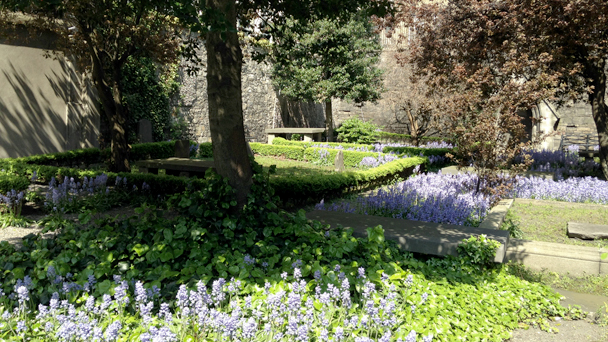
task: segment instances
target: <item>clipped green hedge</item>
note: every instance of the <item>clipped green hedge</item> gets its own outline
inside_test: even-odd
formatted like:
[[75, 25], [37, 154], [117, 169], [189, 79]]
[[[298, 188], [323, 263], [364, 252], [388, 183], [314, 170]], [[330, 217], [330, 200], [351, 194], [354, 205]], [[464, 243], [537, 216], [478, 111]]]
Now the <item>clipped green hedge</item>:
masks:
[[[17, 158], [6, 158], [2, 160], [11, 160], [21, 163], [40, 165], [61, 166], [73, 166], [99, 164], [109, 159], [111, 153], [109, 149], [100, 150], [96, 148], [87, 148], [55, 153]], [[144, 143], [132, 145], [129, 155], [129, 159], [133, 161], [149, 159], [161, 159], [173, 157], [175, 154], [175, 141], [167, 141], [165, 142]], [[212, 143], [199, 143], [199, 157], [212, 157]]]
[[[362, 160], [366, 157], [372, 157], [376, 158], [380, 155], [385, 155], [384, 153], [372, 152], [362, 152], [356, 151], [342, 150], [344, 158], [344, 165], [347, 167], [358, 167]], [[341, 150], [335, 149], [330, 149], [324, 148], [313, 147], [307, 148], [304, 152], [304, 156], [307, 161], [314, 163], [320, 163], [320, 150], [327, 150], [329, 153], [328, 161], [333, 164], [337, 154]]]
[[453, 149], [447, 148], [431, 148], [409, 147], [392, 147], [388, 146], [383, 148], [383, 152], [388, 153], [393, 152], [399, 155], [403, 155], [405, 154], [412, 155], [435, 156], [445, 156], [445, 154], [453, 151]]
[[198, 144], [198, 151], [197, 156], [201, 158], [212, 158], [213, 156], [213, 148], [212, 143], [208, 142], [209, 143], [204, 143]]
[[294, 160], [304, 160], [304, 154], [305, 148], [301, 146], [289, 145], [271, 145], [260, 143], [250, 143], [251, 148], [254, 153], [265, 156], [279, 156]]
[[[33, 172], [36, 171], [39, 181], [46, 183], [50, 182], [51, 178], [62, 179], [65, 177], [72, 177], [76, 180], [81, 180], [85, 177], [96, 177], [104, 173], [108, 176], [108, 185], [112, 186], [117, 176], [127, 179], [127, 182], [130, 186], [135, 185], [140, 188], [144, 181], [150, 186], [150, 190], [156, 194], [172, 194], [184, 191], [189, 185], [195, 188], [203, 186], [206, 183], [204, 179], [187, 178], [167, 175], [160, 175], [140, 173], [117, 173], [98, 170], [84, 170], [76, 168], [60, 167], [44, 165], [34, 165], [16, 162], [12, 161], [0, 160], [0, 168], [4, 169], [26, 180], [28, 185]], [[0, 180], [4, 177], [0, 175]]]
[[21, 175], [8, 174], [4, 173], [0, 173], [0, 194], [5, 194], [11, 190], [20, 191], [26, 190], [30, 184], [30, 180], [26, 177]]
[[[378, 132], [378, 136], [381, 141], [402, 142], [410, 142], [412, 139], [411, 135], [406, 134], [402, 134], [387, 132]], [[422, 142], [441, 141], [448, 141], [449, 139], [442, 138], [438, 137], [422, 137], [418, 139]]]
[[411, 175], [413, 170], [416, 166], [420, 165], [423, 170], [428, 159], [423, 157], [413, 157], [411, 158], [399, 159], [372, 169], [337, 173], [326, 175], [312, 175], [301, 177], [271, 177], [270, 182], [274, 188], [276, 193], [284, 202], [297, 203], [302, 203], [317, 202], [323, 199], [327, 199], [339, 197], [346, 193], [364, 190], [388, 183], [398, 179], [405, 179]]
[[370, 144], [345, 143], [325, 142], [315, 142], [293, 141], [287, 140], [281, 137], [273, 138], [272, 145], [284, 145], [297, 146], [301, 146], [305, 148], [309, 148], [315, 145], [327, 145], [331, 147], [336, 147], [341, 146], [345, 149], [352, 148], [365, 148], [373, 150], [374, 146]]
[[447, 153], [453, 152], [453, 149], [449, 148], [431, 148], [409, 147], [392, 147], [388, 146], [383, 148], [383, 153], [394, 153], [401, 156], [403, 155], [418, 156], [422, 155], [427, 157], [432, 156], [443, 156]]

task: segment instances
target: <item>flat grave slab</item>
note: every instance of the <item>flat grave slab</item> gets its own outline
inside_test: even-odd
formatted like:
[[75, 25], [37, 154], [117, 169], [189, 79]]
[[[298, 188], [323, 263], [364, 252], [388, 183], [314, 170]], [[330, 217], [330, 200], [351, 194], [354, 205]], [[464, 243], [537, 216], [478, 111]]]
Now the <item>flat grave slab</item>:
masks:
[[567, 233], [568, 237], [572, 238], [576, 238], [589, 240], [602, 239], [608, 239], [608, 225], [602, 225], [592, 224], [573, 222], [567, 222]]
[[385, 238], [396, 241], [401, 249], [408, 251], [441, 256], [450, 255], [457, 256], [457, 246], [463, 239], [483, 234], [492, 239], [499, 241], [501, 245], [496, 253], [494, 261], [499, 263], [503, 262], [509, 241], [509, 231], [435, 223], [390, 218], [357, 214], [353, 214], [331, 211], [316, 210], [306, 213], [307, 219], [316, 220], [334, 227], [338, 225], [348, 228], [352, 228], [356, 237], [367, 237], [366, 228], [381, 225], [385, 232]]
[[214, 162], [210, 160], [200, 160], [184, 158], [171, 157], [173, 158], [161, 159], [157, 159], [136, 161], [135, 164], [140, 168], [140, 172], [145, 173], [150, 172], [148, 173], [158, 174], [158, 169], [166, 169], [166, 174], [178, 176], [181, 175], [203, 177], [207, 169], [214, 168]]

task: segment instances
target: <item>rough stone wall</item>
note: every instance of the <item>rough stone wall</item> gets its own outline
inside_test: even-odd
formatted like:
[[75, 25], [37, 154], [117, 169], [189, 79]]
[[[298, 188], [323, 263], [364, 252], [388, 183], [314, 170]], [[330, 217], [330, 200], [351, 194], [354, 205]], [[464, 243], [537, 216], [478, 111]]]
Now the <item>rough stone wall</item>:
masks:
[[540, 147], [544, 149], [557, 150], [560, 146], [562, 135], [567, 133], [590, 134], [597, 138], [597, 131], [595, 123], [592, 116], [591, 105], [581, 102], [568, 104], [559, 108], [551, 103], [542, 101], [535, 110], [532, 111], [534, 116], [541, 119], [541, 123], [535, 127], [533, 131], [535, 135], [543, 134], [547, 135]]
[[[324, 116], [322, 106], [318, 104], [303, 103], [290, 101], [279, 95], [272, 86], [271, 73], [271, 64], [254, 62], [245, 49], [242, 73], [242, 89], [243, 115], [246, 139], [251, 142], [266, 142], [267, 138], [264, 130], [268, 128], [291, 127], [324, 127]], [[206, 75], [206, 69], [204, 65], [196, 76], [188, 76], [185, 64], [180, 71], [181, 84], [178, 107], [180, 112], [189, 124], [189, 131], [190, 139], [199, 142], [206, 142], [210, 140]], [[206, 51], [202, 47], [198, 53], [202, 61], [206, 61]]]
[[[263, 129], [283, 127], [324, 127], [325, 117], [323, 104], [305, 103], [289, 101], [278, 93], [272, 86], [271, 73], [271, 64], [253, 62], [245, 49], [242, 77], [243, 111], [246, 138], [250, 141], [265, 142], [267, 138]], [[381, 41], [385, 49], [381, 53], [378, 67], [385, 71], [384, 92], [382, 98], [375, 103], [351, 103], [337, 99], [333, 100], [333, 113], [335, 128], [348, 118], [357, 117], [366, 121], [371, 121], [389, 131], [406, 133], [405, 125], [396, 122], [395, 118], [398, 113], [398, 104], [390, 94], [399, 93], [407, 86], [402, 69], [395, 64], [396, 39], [394, 34], [392, 40], [382, 36]], [[569, 132], [575, 131], [596, 133], [595, 125], [592, 119], [590, 106], [583, 103], [572, 104], [560, 108], [542, 102], [529, 114], [542, 120], [541, 124], [528, 128], [535, 135], [551, 133], [540, 147], [551, 149], [557, 149], [567, 126]], [[189, 123], [190, 138], [199, 142], [210, 141], [207, 101], [206, 75], [204, 66], [199, 74], [191, 77], [182, 70], [179, 110]], [[198, 52], [202, 60], [207, 60], [204, 49]], [[557, 117], [561, 118], [556, 126]]]
[[390, 127], [400, 131], [400, 127], [393, 127], [395, 124], [395, 113], [396, 109], [394, 101], [388, 98], [387, 94], [397, 89], [400, 85], [395, 82], [394, 74], [401, 71], [396, 69], [394, 60], [395, 50], [389, 48], [382, 51], [379, 59], [378, 68], [384, 70], [384, 85], [385, 91], [380, 99], [374, 103], [370, 102], [360, 103], [350, 103], [344, 100], [334, 99], [333, 105], [334, 109], [334, 117], [335, 127], [339, 127], [342, 122], [352, 117], [357, 117], [365, 121], [371, 121], [379, 126]]

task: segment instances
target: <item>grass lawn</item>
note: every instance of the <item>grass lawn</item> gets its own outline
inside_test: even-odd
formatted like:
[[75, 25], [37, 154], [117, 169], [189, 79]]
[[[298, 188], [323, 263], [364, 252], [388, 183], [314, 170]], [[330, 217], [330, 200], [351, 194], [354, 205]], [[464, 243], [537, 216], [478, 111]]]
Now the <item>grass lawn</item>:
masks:
[[[316, 174], [331, 174], [335, 173], [335, 168], [333, 165], [327, 166], [319, 165], [315, 165], [309, 162], [277, 158], [273, 157], [256, 155], [254, 160], [266, 168], [272, 165], [276, 165], [277, 169], [276, 176], [302, 176]], [[360, 171], [361, 169], [345, 167], [345, 171]]]
[[534, 200], [532, 199], [516, 199], [506, 216], [507, 225], [511, 222], [519, 227], [524, 234], [523, 239], [550, 242], [561, 243], [573, 245], [596, 247], [604, 248], [608, 247], [608, 241], [604, 240], [585, 240], [570, 238], [567, 235], [567, 222], [576, 222], [594, 224], [608, 224], [608, 205], [564, 202], [560, 201]]

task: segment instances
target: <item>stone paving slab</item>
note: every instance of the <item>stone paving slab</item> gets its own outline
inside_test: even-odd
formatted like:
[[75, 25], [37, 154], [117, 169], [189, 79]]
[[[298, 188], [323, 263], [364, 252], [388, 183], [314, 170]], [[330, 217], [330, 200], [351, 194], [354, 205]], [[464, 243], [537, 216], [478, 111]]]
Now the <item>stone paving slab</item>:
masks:
[[594, 274], [608, 274], [608, 259], [602, 259], [601, 254], [608, 251], [594, 247], [576, 246], [557, 243], [525, 240], [511, 238], [506, 253], [506, 261], [511, 261], [520, 263], [534, 270], [547, 270], [564, 274], [568, 273], [572, 275], [579, 276]]
[[381, 225], [385, 232], [385, 238], [395, 240], [401, 249], [413, 252], [442, 256], [449, 255], [457, 256], [457, 246], [463, 239], [483, 234], [501, 243], [494, 260], [499, 263], [503, 262], [509, 240], [509, 232], [505, 231], [464, 226], [398, 219], [374, 216], [329, 211], [315, 210], [306, 214], [308, 219], [316, 220], [334, 227], [338, 225], [348, 228], [352, 228], [356, 237], [367, 237], [366, 228]]
[[602, 239], [608, 239], [608, 225], [601, 225], [584, 223], [572, 222], [567, 222], [567, 233], [568, 237], [573, 238], [577, 238], [589, 240]]

